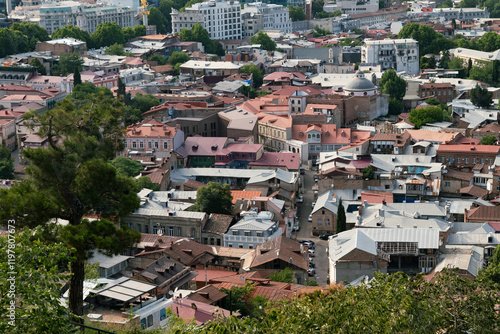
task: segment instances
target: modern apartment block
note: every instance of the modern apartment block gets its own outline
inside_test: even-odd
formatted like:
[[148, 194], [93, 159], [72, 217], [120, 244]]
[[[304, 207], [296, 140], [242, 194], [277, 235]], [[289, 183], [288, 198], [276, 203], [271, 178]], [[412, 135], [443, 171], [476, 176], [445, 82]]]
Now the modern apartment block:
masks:
[[249, 38], [262, 30], [272, 30], [279, 31], [282, 33], [288, 33], [292, 31], [292, 24], [289, 18], [289, 9], [281, 5], [269, 4], [259, 2], [245, 4], [244, 8], [241, 12], [243, 28], [242, 29], [243, 38]]
[[186, 8], [185, 12], [180, 12], [172, 8], [172, 31], [174, 34], [180, 32], [183, 28], [190, 29], [198, 22], [210, 33], [210, 38], [215, 40], [230, 39], [242, 39], [241, 8], [239, 1], [207, 1], [195, 4], [189, 8]]
[[365, 66], [380, 66], [382, 71], [392, 68], [398, 72], [402, 71], [411, 75], [419, 75], [419, 52], [418, 41], [411, 39], [395, 39], [373, 40], [367, 39], [362, 47], [361, 56], [361, 63]]
[[324, 10], [328, 12], [334, 12], [337, 10], [339, 10], [346, 14], [359, 14], [370, 13], [379, 11], [379, 0], [365, 0], [361, 1], [357, 0], [338, 0], [325, 4]]
[[37, 23], [44, 28], [51, 34], [57, 29], [70, 24], [75, 26], [90, 33], [94, 32], [100, 23], [111, 22], [115, 22], [122, 28], [135, 26], [137, 21], [133, 18], [136, 12], [133, 8], [109, 5], [102, 3], [89, 4], [75, 1], [46, 2], [34, 1], [23, 1], [23, 5], [18, 7], [9, 14], [9, 19], [16, 21], [27, 21]]

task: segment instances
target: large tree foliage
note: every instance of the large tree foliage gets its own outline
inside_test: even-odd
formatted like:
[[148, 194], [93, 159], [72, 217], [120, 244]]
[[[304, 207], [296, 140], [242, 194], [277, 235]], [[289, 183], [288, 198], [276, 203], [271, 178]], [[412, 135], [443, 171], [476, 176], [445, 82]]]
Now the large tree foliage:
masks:
[[140, 162], [134, 160], [130, 158], [122, 157], [116, 157], [115, 159], [111, 161], [111, 164], [116, 168], [117, 172], [121, 174], [126, 176], [133, 177], [137, 175], [144, 169]]
[[252, 73], [253, 77], [252, 79], [253, 81], [254, 87], [259, 87], [262, 85], [263, 81], [263, 72], [254, 64], [247, 64], [249, 65], [245, 65], [240, 69], [241, 73]]
[[10, 29], [18, 31], [27, 37], [29, 50], [34, 50], [37, 42], [41, 42], [49, 40], [49, 35], [47, 31], [37, 23], [33, 23], [24, 21], [25, 22], [17, 22], [13, 23]]
[[430, 283], [419, 276], [413, 278], [401, 273], [386, 275], [377, 273], [369, 285], [361, 285], [353, 287], [332, 287], [326, 291], [316, 291], [291, 300], [284, 300], [266, 303], [264, 316], [239, 319], [235, 317], [223, 318], [203, 326], [178, 328], [179, 333], [189, 328], [189, 333], [288, 333], [292, 334], [307, 333], [494, 333], [499, 326], [499, 316], [495, 309], [500, 301], [499, 294], [486, 288], [479, 282], [460, 276], [456, 270], [445, 270]]
[[105, 53], [107, 55], [129, 56], [133, 56], [133, 54], [125, 52], [124, 49], [123, 45], [115, 43], [106, 48]]
[[418, 41], [419, 45], [419, 50], [420, 55], [431, 54], [437, 54], [441, 51], [450, 49], [454, 47], [454, 43], [450, 40], [443, 37], [443, 35], [438, 33], [432, 28], [428, 26], [415, 23], [410, 23], [412, 24], [405, 25], [398, 35], [398, 38], [412, 38]]
[[154, 191], [160, 191], [160, 186], [161, 185], [152, 183], [152, 182], [150, 178], [146, 176], [143, 176], [136, 180], [139, 187], [141, 189], [145, 188], [150, 189]]
[[291, 6], [290, 6], [288, 7], [289, 11], [289, 17], [292, 22], [298, 21], [302, 21], [306, 19], [306, 16], [304, 11], [302, 7], [298, 6], [295, 7]]
[[60, 268], [61, 264], [67, 263], [72, 255], [72, 251], [65, 245], [59, 242], [53, 242], [46, 244], [41, 241], [43, 233], [40, 228], [34, 230], [22, 229], [11, 221], [8, 226], [9, 236], [0, 237], [0, 311], [2, 315], [0, 319], [0, 332], [13, 334], [36, 333], [73, 333], [74, 329], [70, 326], [67, 316], [67, 309], [61, 305], [59, 299], [63, 281], [69, 279], [68, 275], [60, 274]]
[[86, 42], [87, 46], [87, 48], [91, 48], [94, 47], [92, 41], [88, 32], [80, 29], [79, 27], [74, 26], [70, 24], [60, 28], [56, 29], [51, 35], [51, 39], [59, 39], [69, 37]]
[[63, 54], [60, 55], [58, 64], [52, 68], [51, 75], [60, 76], [66, 76], [70, 73], [74, 72], [75, 68], [77, 68], [81, 71], [82, 70], [83, 60], [81, 56], [78, 53], [74, 52], [73, 53]]
[[44, 75], [46, 74], [46, 70], [45, 68], [38, 58], [32, 58], [29, 64], [36, 69], [39, 74]]
[[200, 187], [197, 191], [197, 197], [195, 206], [193, 208], [194, 211], [205, 212], [208, 214], [215, 213], [232, 215], [232, 197], [230, 188], [228, 184], [221, 185], [216, 182], [209, 182], [206, 186]]
[[380, 90], [384, 93], [390, 95], [390, 97], [400, 100], [405, 96], [406, 90], [406, 84], [405, 80], [399, 77], [394, 69], [389, 69], [384, 72], [379, 83]]
[[125, 40], [123, 32], [121, 27], [115, 22], [108, 22], [110, 21], [104, 23], [100, 23], [97, 27], [95, 31], [91, 34], [91, 38], [93, 42], [94, 47], [98, 48], [103, 47], [109, 46], [115, 44], [124, 44]]
[[155, 25], [156, 27], [157, 32], [160, 33], [165, 34], [171, 31], [171, 24], [162, 13], [158, 8], [153, 7], [149, 11], [148, 19], [148, 23], [151, 25]]
[[[138, 190], [135, 180], [119, 174], [109, 162], [125, 147], [122, 139], [123, 129], [121, 118], [123, 114], [123, 104], [101, 93], [97, 96], [87, 96], [85, 105], [77, 109], [72, 99], [65, 99], [60, 105], [42, 114], [28, 113], [25, 118], [28, 125], [39, 125], [37, 133], [42, 138], [48, 138], [49, 146], [45, 149], [25, 149], [23, 153], [28, 162], [27, 172], [32, 179], [28, 182], [24, 182], [2, 193], [0, 197], [0, 219], [15, 219], [24, 225], [33, 226], [41, 225], [53, 218], [68, 220], [68, 225], [63, 228], [59, 236], [70, 248], [74, 249], [74, 258], [70, 265], [71, 274], [69, 308], [73, 315], [80, 317], [83, 313], [83, 295], [84, 263], [94, 249], [98, 249], [116, 254], [131, 246], [140, 239], [139, 233], [125, 227], [118, 229], [104, 217], [120, 217], [128, 214], [139, 206], [139, 200], [136, 194]], [[102, 219], [91, 222], [82, 218], [87, 214], [98, 214]], [[37, 212], [33, 216], [29, 216], [29, 212]]]
[[439, 122], [443, 121], [443, 111], [440, 107], [436, 106], [430, 106], [423, 108], [415, 109], [411, 111], [409, 117], [409, 121], [413, 123], [417, 129], [424, 125], [428, 123], [432, 123]]
[[250, 40], [251, 44], [260, 44], [260, 48], [264, 50], [271, 51], [277, 50], [276, 49], [276, 43], [265, 33], [261, 31], [259, 31], [256, 35], [252, 36]]
[[1, 145], [0, 146], [0, 179], [13, 179], [14, 177], [13, 173], [14, 171], [14, 160], [11, 156], [9, 149]]
[[172, 66], [174, 66], [178, 64], [182, 64], [190, 60], [190, 57], [185, 52], [179, 51], [174, 51], [170, 56], [168, 59], [168, 63]]
[[209, 34], [205, 28], [201, 24], [197, 23], [190, 29], [185, 29], [187, 28], [182, 29], [179, 36], [182, 41], [193, 41], [202, 43], [205, 49], [205, 52], [211, 54], [216, 54], [219, 56], [223, 56], [225, 53], [221, 43], [217, 41], [211, 39]]
[[337, 218], [336, 229], [336, 233], [340, 233], [341, 232], [346, 231], [347, 227], [346, 226], [346, 216], [345, 209], [342, 203], [342, 199], [340, 199], [338, 205]]
[[478, 107], [487, 108], [493, 103], [491, 93], [489, 93], [487, 88], [482, 88], [481, 86], [477, 85], [476, 86], [476, 87], [471, 90], [470, 93], [470, 98], [472, 103]]
[[287, 267], [283, 270], [281, 270], [274, 273], [270, 275], [270, 279], [277, 282], [292, 283], [293, 281], [293, 270], [289, 267]]

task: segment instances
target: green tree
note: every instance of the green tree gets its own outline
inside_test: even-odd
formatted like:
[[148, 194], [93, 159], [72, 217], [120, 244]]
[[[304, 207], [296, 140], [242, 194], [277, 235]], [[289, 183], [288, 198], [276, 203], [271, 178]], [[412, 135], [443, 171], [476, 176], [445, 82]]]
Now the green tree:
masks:
[[106, 48], [105, 53], [107, 55], [129, 56], [133, 56], [131, 55], [133, 54], [125, 52], [124, 49], [123, 45], [122, 45], [115, 43]]
[[288, 283], [292, 283], [294, 275], [293, 274], [293, 270], [289, 267], [287, 267], [283, 270], [281, 270], [273, 273], [268, 277], [272, 280], [278, 282]]
[[173, 66], [174, 66], [177, 64], [183, 64], [188, 61], [190, 60], [190, 58], [185, 52], [179, 51], [174, 51], [168, 59], [168, 63]]
[[42, 75], [46, 75], [46, 70], [45, 68], [38, 58], [32, 58], [29, 64], [33, 67], [36, 68], [37, 72]]
[[206, 29], [204, 29], [202, 25], [196, 22], [192, 29], [185, 29], [187, 28], [182, 29], [179, 35], [181, 41], [193, 41], [202, 43], [205, 48], [205, 52], [211, 54], [216, 54], [220, 56], [224, 56], [224, 51], [222, 45], [217, 41], [211, 40], [210, 36]]
[[240, 72], [243, 73], [252, 73], [252, 78], [254, 87], [256, 87], [256, 88], [261, 86], [263, 82], [263, 72], [254, 64], [249, 64], [241, 67]]
[[[447, 0], [443, 1], [440, 5], [436, 5], [436, 8], [453, 8], [453, 2], [450, 0]], [[452, 26], [454, 21], [455, 20], [452, 20]], [[456, 29], [456, 27], [453, 28]]]
[[444, 38], [442, 34], [437, 33], [434, 29], [430, 27], [425, 25], [421, 25], [417, 23], [412, 23], [404, 26], [402, 30], [398, 33], [398, 38], [412, 38], [418, 41], [419, 45], [419, 51], [420, 55], [431, 54], [439, 54], [439, 52], [444, 50], [448, 50], [454, 47], [455, 43], [451, 40]]
[[[120, 102], [101, 93], [97, 96], [88, 98], [86, 105], [77, 109], [70, 99], [66, 99], [54, 108], [43, 113], [29, 113], [25, 115], [26, 124], [31, 127], [38, 125], [37, 135], [48, 138], [48, 147], [44, 149], [24, 149], [23, 154], [28, 162], [26, 170], [31, 179], [1, 193], [0, 198], [0, 219], [17, 219], [20, 225], [33, 226], [44, 225], [54, 218], [67, 220], [69, 224], [62, 228], [58, 236], [69, 248], [74, 249], [74, 256], [70, 265], [71, 277], [69, 291], [69, 309], [75, 321], [80, 321], [83, 314], [83, 287], [85, 262], [91, 255], [93, 250], [98, 249], [110, 254], [118, 254], [140, 240], [140, 234], [136, 231], [124, 227], [117, 229], [114, 224], [104, 218], [109, 216], [123, 217], [139, 207], [140, 202], [137, 196], [138, 189], [134, 179], [120, 175], [109, 162], [120, 151], [124, 150], [122, 120], [123, 106]], [[91, 222], [82, 217], [90, 213], [100, 215], [101, 219]], [[36, 209], [41, 211], [32, 216], [28, 214]]]
[[125, 44], [124, 36], [123, 32], [120, 26], [115, 22], [111, 22], [107, 22], [99, 24], [96, 29], [90, 36], [91, 37], [93, 46], [97, 48], [106, 47], [115, 44]]
[[11, 156], [11, 154], [8, 148], [0, 144], [0, 179], [13, 179], [14, 177], [13, 173], [14, 171], [14, 160]]
[[[66, 308], [59, 303], [60, 296], [59, 292], [62, 288], [62, 282], [69, 279], [69, 275], [60, 274], [59, 267], [61, 263], [67, 263], [72, 255], [72, 251], [65, 245], [59, 242], [52, 242], [48, 245], [41, 242], [44, 234], [40, 227], [32, 230], [26, 228], [22, 229], [9, 221], [9, 236], [0, 237], [0, 286], [2, 286], [2, 298], [0, 298], [0, 311], [2, 315], [0, 319], [0, 332], [13, 334], [36, 333], [75, 333], [68, 320]], [[10, 317], [10, 315], [14, 315], [16, 319]], [[16, 290], [11, 290], [11, 286]]]
[[316, 17], [316, 14], [322, 12], [323, 10], [324, 2], [322, 1], [312, 1], [312, 10], [311, 15], [312, 17]]
[[25, 21], [23, 22], [14, 22], [10, 28], [10, 29], [14, 31], [18, 31], [27, 38], [28, 46], [29, 50], [34, 51], [36, 46], [37, 42], [41, 42], [49, 40], [49, 35], [47, 31], [37, 23], [33, 23]]
[[394, 69], [390, 69], [384, 72], [379, 83], [380, 90], [384, 93], [389, 95], [394, 98], [400, 100], [405, 96], [406, 90], [406, 84], [405, 80], [399, 77]]
[[160, 185], [152, 183], [152, 182], [150, 178], [146, 176], [143, 176], [136, 180], [140, 190], [145, 188], [150, 189], [154, 191], [160, 191]]
[[336, 234], [341, 232], [346, 231], [347, 227], [346, 226], [346, 218], [345, 209], [342, 203], [342, 199], [339, 199], [337, 215]]
[[298, 21], [302, 21], [306, 19], [306, 16], [302, 7], [300, 6], [292, 7], [294, 6], [289, 6], [289, 17], [292, 22]]
[[494, 145], [498, 140], [496, 136], [492, 135], [487, 135], [481, 139], [481, 144], [484, 145]]
[[330, 31], [317, 27], [319, 26], [315, 26], [313, 30], [313, 37], [321, 37], [332, 33]]
[[188, 8], [189, 8], [194, 5], [194, 4], [203, 2], [203, 0], [190, 0], [178, 11], [183, 12], [185, 12], [185, 9]]
[[388, 112], [391, 115], [400, 115], [403, 110], [403, 106], [402, 101], [394, 97], [390, 97], [389, 99]]
[[208, 214], [214, 213], [227, 214], [232, 215], [232, 197], [230, 188], [228, 184], [221, 185], [216, 182], [209, 182], [206, 186], [200, 187], [197, 191], [196, 205], [193, 208], [194, 211], [205, 212]]
[[166, 57], [159, 54], [153, 54], [147, 59], [150, 61], [156, 61], [158, 65], [166, 65], [168, 63], [168, 59]]
[[500, 246], [497, 245], [492, 256], [489, 260], [489, 265], [485, 268], [480, 270], [478, 275], [477, 280], [487, 285], [487, 286], [491, 286], [497, 290], [500, 286]]
[[82, 84], [81, 76], [78, 68], [79, 67], [75, 67], [74, 71], [74, 75], [73, 76], [74, 82], [73, 86], [75, 87], [81, 84]]
[[370, 166], [363, 168], [361, 171], [363, 175], [363, 179], [370, 179], [370, 180], [375, 178], [375, 172], [372, 166]]
[[443, 112], [441, 108], [436, 106], [429, 106], [425, 108], [415, 109], [410, 112], [409, 120], [414, 124], [416, 128], [420, 128], [423, 124], [439, 122], [443, 121]]
[[158, 33], [164, 34], [168, 33], [171, 29], [169, 23], [169, 22], [159, 9], [155, 7], [154, 7], [149, 10], [148, 21], [149, 25], [155, 25]]
[[449, 61], [448, 66], [451, 69], [455, 69], [459, 70], [464, 68], [464, 64], [462, 59], [458, 58], [454, 58]]
[[472, 8], [476, 7], [477, 3], [476, 0], [461, 0], [461, 2], [456, 6], [459, 8]]
[[251, 44], [260, 44], [261, 46], [260, 48], [264, 50], [271, 51], [277, 50], [276, 49], [276, 43], [265, 33], [261, 31], [259, 31], [256, 35], [252, 36], [250, 40]]
[[495, 32], [491, 31], [484, 34], [477, 42], [478, 46], [479, 46], [479, 50], [487, 52], [491, 52], [500, 49], [500, 36]]
[[139, 110], [141, 114], [145, 112], [150, 110], [152, 107], [157, 106], [161, 104], [159, 100], [157, 98], [150, 94], [143, 95], [139, 93], [135, 95], [135, 96], [132, 100], [131, 107]]
[[447, 69], [449, 68], [450, 56], [449, 52], [450, 51], [447, 50], [443, 51], [443, 52], [439, 62], [439, 67], [442, 68]]
[[119, 76], [118, 80], [117, 91], [117, 97], [120, 98], [120, 97], [124, 99], [126, 94], [126, 86], [123, 82]]
[[[135, 25], [133, 29], [134, 36], [132, 37], [138, 37], [145, 36], [146, 34], [146, 27], [143, 25]], [[128, 41], [128, 40], [129, 39], [125, 40]]]
[[86, 42], [87, 46], [87, 48], [92, 48], [94, 47], [92, 43], [92, 41], [88, 32], [80, 29], [79, 27], [74, 26], [70, 24], [60, 28], [57, 28], [51, 35], [51, 39], [59, 39], [68, 37], [77, 39], [78, 40]]
[[125, 176], [132, 177], [136, 176], [144, 169], [140, 162], [134, 160], [130, 158], [122, 157], [116, 157], [115, 159], [111, 161], [111, 164], [115, 167], [117, 172]]
[[6, 28], [0, 28], [0, 57], [4, 57], [13, 54], [30, 51], [28, 37], [19, 31]]
[[487, 88], [482, 88], [481, 86], [477, 85], [475, 85], [477, 86], [470, 91], [470, 95], [471, 103], [478, 107], [487, 108], [493, 103], [491, 93], [489, 93]]
[[78, 53], [74, 52], [67, 54], [62, 54], [60, 55], [58, 64], [52, 69], [52, 75], [61, 76], [66, 76], [70, 73], [74, 72], [75, 68], [82, 69], [83, 61], [82, 57]]

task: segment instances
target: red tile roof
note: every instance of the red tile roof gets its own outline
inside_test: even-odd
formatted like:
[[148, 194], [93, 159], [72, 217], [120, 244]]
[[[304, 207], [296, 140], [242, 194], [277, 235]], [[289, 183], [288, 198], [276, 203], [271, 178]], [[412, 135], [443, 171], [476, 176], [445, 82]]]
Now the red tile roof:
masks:
[[144, 120], [141, 124], [137, 125], [132, 125], [128, 126], [127, 130], [126, 137], [141, 138], [145, 138], [146, 136], [149, 138], [164, 138], [162, 139], [170, 138], [174, 138], [177, 131], [175, 127], [168, 126], [162, 123], [155, 120]]
[[437, 153], [461, 153], [470, 152], [475, 153], [494, 154], [498, 154], [500, 150], [500, 146], [492, 145], [472, 145], [461, 144], [457, 145], [440, 145], [438, 149], [437, 148]]
[[232, 199], [232, 203], [235, 204], [238, 199], [246, 199], [251, 200], [255, 198], [255, 197], [259, 197], [261, 194], [261, 192], [259, 191], [243, 191], [231, 190]]
[[249, 166], [258, 166], [281, 167], [285, 167], [289, 171], [295, 171], [299, 169], [300, 165], [300, 157], [298, 153], [278, 152], [264, 152], [261, 157], [261, 158], [256, 161], [249, 163]]

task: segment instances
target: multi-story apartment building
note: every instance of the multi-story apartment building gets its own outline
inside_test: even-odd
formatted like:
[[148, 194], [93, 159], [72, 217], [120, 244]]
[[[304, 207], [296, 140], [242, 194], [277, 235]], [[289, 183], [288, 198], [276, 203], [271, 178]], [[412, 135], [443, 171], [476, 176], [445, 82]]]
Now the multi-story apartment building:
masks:
[[324, 10], [328, 12], [334, 12], [337, 10], [339, 10], [346, 14], [355, 14], [370, 13], [379, 11], [379, 0], [364, 0], [360, 1], [356, 0], [338, 0], [331, 3], [329, 3], [324, 6]]
[[471, 168], [478, 164], [485, 164], [492, 166], [496, 158], [500, 152], [500, 146], [492, 145], [478, 145], [458, 144], [456, 145], [440, 145], [436, 152], [436, 161], [440, 162], [449, 166], [461, 167], [466, 168]]
[[44, 28], [51, 34], [57, 29], [65, 26], [69, 24], [76, 26], [92, 34], [100, 23], [111, 22], [115, 22], [121, 27], [132, 27], [136, 25], [136, 20], [133, 18], [136, 12], [133, 8], [108, 5], [101, 3], [91, 4], [73, 1], [45, 2], [26, 1], [28, 2], [23, 2], [23, 6], [18, 7], [9, 14], [9, 18], [15, 21], [28, 21], [37, 23]]
[[292, 24], [289, 18], [289, 9], [280, 5], [258, 2], [245, 4], [245, 8], [241, 11], [242, 21], [242, 32], [243, 38], [249, 38], [262, 30], [276, 30], [284, 33], [288, 33], [292, 31]]
[[256, 216], [246, 216], [240, 221], [231, 227], [229, 229], [224, 235], [224, 247], [247, 248], [252, 249], [259, 245], [282, 235], [282, 229], [277, 227], [279, 226], [269, 218], [273, 217], [271, 212], [262, 211]]
[[383, 40], [365, 40], [363, 47], [362, 45], [361, 61], [362, 65], [380, 66], [382, 71], [388, 69], [392, 68], [398, 72], [404, 72], [411, 75], [419, 75], [419, 51], [418, 42], [412, 39], [398, 39], [394, 40], [390, 39], [385, 39]]
[[197, 23], [200, 23], [208, 32], [211, 39], [217, 40], [228, 39], [242, 39], [241, 8], [239, 1], [205, 1], [207, 2], [198, 3], [188, 8], [182, 13], [172, 8], [172, 33], [179, 33], [183, 28], [190, 29]]
[[184, 141], [184, 134], [180, 129], [168, 126], [155, 120], [146, 120], [141, 123], [143, 124], [129, 126], [125, 135], [125, 140], [126, 150], [121, 153], [125, 156], [131, 151], [135, 151], [144, 152], [148, 151], [153, 153], [156, 157], [168, 157], [171, 151], [179, 148]]
[[443, 18], [447, 22], [453, 20], [453, 19], [461, 21], [470, 22], [473, 20], [484, 18], [489, 18], [490, 15], [486, 7], [484, 9], [478, 8], [435, 8], [425, 7], [410, 12], [409, 16], [429, 18]]
[[419, 84], [419, 97], [433, 97], [440, 101], [440, 102], [444, 104], [452, 101], [454, 97], [455, 86], [450, 83], [428, 83], [424, 84]]

